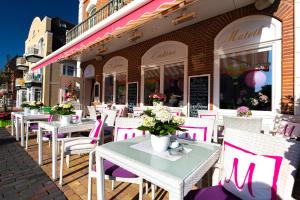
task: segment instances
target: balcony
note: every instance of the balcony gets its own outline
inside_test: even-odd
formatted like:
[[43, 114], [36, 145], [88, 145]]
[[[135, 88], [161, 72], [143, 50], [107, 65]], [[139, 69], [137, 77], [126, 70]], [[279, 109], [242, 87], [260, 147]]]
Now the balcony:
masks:
[[78, 37], [80, 35], [84, 33], [93, 27], [100, 22], [107, 18], [111, 15], [119, 10], [134, 0], [111, 0], [96, 12], [96, 13], [85, 20], [66, 33], [66, 41], [67, 43]]
[[17, 78], [15, 81], [15, 86], [17, 89], [20, 88], [24, 88], [25, 86], [25, 80], [22, 78]]
[[30, 47], [29, 48], [28, 47], [24, 56], [28, 62], [35, 63], [42, 59], [43, 57], [39, 49], [38, 48]]
[[27, 73], [24, 75], [24, 79], [26, 88], [29, 88], [34, 86], [37, 87], [41, 87], [42, 85], [42, 78], [41, 74], [34, 75], [36, 74], [32, 73]]
[[27, 63], [26, 64], [26, 59], [23, 57], [18, 57], [16, 60], [16, 65], [18, 70], [20, 70], [25, 71], [29, 69], [29, 67]]

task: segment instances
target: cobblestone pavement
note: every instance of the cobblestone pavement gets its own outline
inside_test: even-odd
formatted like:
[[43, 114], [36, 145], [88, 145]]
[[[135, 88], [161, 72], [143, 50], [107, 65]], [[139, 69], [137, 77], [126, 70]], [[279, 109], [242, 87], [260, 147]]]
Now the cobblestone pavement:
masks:
[[5, 199], [9, 200], [28, 199], [32, 200], [37, 199], [41, 199], [45, 200], [50, 199], [66, 199], [65, 195], [31, 157], [26, 152], [4, 128], [0, 128], [0, 200]]

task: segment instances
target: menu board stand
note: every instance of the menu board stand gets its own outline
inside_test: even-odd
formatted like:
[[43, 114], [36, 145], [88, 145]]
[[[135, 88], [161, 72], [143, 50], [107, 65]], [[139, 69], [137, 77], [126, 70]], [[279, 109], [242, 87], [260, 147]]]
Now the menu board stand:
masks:
[[189, 105], [188, 114], [189, 112], [189, 117], [197, 117], [198, 115], [198, 110], [209, 110], [210, 94], [210, 76], [211, 75], [207, 74], [206, 75], [202, 75], [192, 76], [189, 77], [189, 93], [188, 97]]
[[128, 92], [127, 90], [128, 98], [128, 113], [133, 113], [133, 107], [137, 106], [138, 100], [138, 82], [129, 82], [128, 85]]

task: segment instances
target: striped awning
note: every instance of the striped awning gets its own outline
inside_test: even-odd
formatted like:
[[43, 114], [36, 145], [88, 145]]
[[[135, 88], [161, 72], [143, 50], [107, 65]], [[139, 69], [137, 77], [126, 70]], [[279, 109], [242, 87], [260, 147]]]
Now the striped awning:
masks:
[[94, 33], [86, 37], [79, 37], [84, 39], [73, 39], [77, 42], [72, 41], [46, 57], [40, 61], [34, 66], [33, 65], [32, 70], [36, 70], [40, 68], [48, 65], [54, 62], [71, 59], [73, 57], [80, 54], [85, 51], [95, 47], [104, 43], [116, 37], [125, 32], [136, 29], [139, 26], [161, 15], [168, 13], [168, 12], [179, 8], [179, 6], [193, 2], [193, 0], [148, 0], [149, 2], [138, 8], [130, 13], [111, 23], [107, 26], [100, 29]]

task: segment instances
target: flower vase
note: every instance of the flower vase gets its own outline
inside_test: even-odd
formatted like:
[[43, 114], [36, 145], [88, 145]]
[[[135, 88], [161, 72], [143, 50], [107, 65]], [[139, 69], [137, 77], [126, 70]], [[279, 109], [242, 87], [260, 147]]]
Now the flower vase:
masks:
[[24, 113], [27, 114], [25, 115], [30, 114], [30, 109], [28, 107], [24, 107]]
[[60, 123], [63, 125], [67, 125], [71, 123], [72, 116], [70, 115], [61, 115], [60, 119]]
[[37, 115], [38, 113], [38, 109], [31, 109], [30, 111], [31, 115]]
[[153, 106], [155, 106], [159, 105], [163, 106], [163, 101], [161, 101], [157, 102], [153, 101]]
[[169, 135], [163, 136], [158, 136], [151, 134], [151, 144], [154, 151], [159, 152], [163, 152], [167, 151], [170, 141], [170, 137]]

